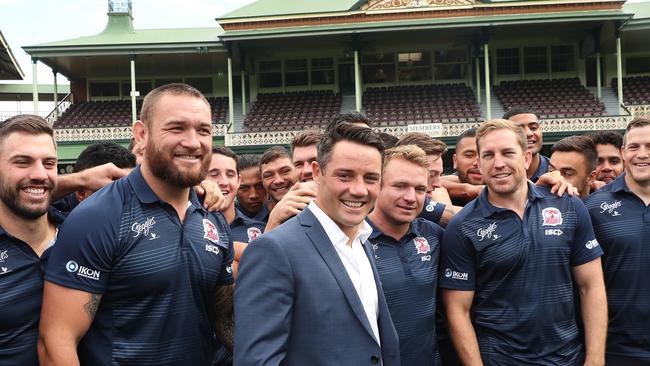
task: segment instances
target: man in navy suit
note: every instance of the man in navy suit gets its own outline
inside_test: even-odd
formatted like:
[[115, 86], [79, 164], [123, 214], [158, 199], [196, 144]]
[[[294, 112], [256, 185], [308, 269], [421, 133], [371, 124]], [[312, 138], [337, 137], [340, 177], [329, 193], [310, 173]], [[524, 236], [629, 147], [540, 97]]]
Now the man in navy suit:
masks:
[[242, 259], [235, 292], [235, 365], [322, 365], [351, 366], [381, 364], [387, 366], [400, 364], [398, 340], [375, 267], [372, 249], [366, 241], [372, 230], [364, 220], [374, 205], [380, 186], [383, 152], [383, 145], [378, 135], [368, 128], [343, 123], [328, 131], [319, 144], [317, 161], [313, 163], [314, 179], [318, 184], [318, 196], [302, 212], [276, 229], [261, 236], [247, 250]]

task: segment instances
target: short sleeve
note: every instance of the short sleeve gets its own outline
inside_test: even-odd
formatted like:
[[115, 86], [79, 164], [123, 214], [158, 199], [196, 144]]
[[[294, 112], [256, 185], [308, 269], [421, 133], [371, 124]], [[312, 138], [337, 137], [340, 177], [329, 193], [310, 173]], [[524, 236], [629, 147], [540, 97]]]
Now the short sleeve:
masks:
[[84, 202], [72, 211], [64, 223], [58, 235], [56, 243], [53, 247], [46, 267], [45, 280], [65, 287], [72, 288], [92, 293], [104, 293], [108, 283], [113, 263], [114, 252], [118, 241], [118, 227], [121, 216], [121, 200], [100, 200], [94, 199], [90, 202]]
[[603, 251], [596, 238], [590, 216], [584, 204], [580, 199], [574, 198], [572, 202], [575, 208], [577, 221], [571, 256], [571, 266], [578, 266], [589, 262], [603, 255]]
[[440, 263], [440, 287], [450, 289], [471, 291], [475, 290], [475, 278], [476, 270], [475, 265], [476, 251], [470, 240], [463, 235], [461, 228], [462, 221], [459, 217], [455, 217], [450, 223], [444, 233], [442, 239]]
[[432, 200], [426, 196], [423, 209], [419, 216], [421, 218], [423, 218], [434, 223], [439, 224], [441, 218], [446, 206], [445, 204], [439, 203]]

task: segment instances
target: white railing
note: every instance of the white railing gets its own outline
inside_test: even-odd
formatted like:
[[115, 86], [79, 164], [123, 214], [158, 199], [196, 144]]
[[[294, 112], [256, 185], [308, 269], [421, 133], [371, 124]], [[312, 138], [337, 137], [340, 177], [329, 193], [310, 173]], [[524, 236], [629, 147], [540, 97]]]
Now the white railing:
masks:
[[650, 117], [650, 105], [626, 105], [626, 107], [630, 112], [633, 116], [637, 116]]
[[56, 120], [72, 105], [73, 99], [72, 93], [68, 93], [64, 98], [59, 101], [55, 107], [45, 118], [52, 126]]
[[[131, 126], [121, 126], [119, 127], [85, 128], [71, 128], [55, 129], [55, 140], [58, 142], [81, 142], [107, 140], [128, 140], [132, 138]], [[224, 124], [212, 125], [212, 136], [224, 136], [226, 133], [227, 126]]]

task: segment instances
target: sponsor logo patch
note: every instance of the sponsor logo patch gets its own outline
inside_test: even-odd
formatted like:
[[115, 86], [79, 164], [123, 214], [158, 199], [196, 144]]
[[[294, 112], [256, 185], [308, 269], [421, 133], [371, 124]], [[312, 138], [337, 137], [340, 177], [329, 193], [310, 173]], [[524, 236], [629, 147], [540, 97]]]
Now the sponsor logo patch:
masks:
[[425, 208], [426, 211], [429, 212], [433, 212], [435, 207], [435, 203], [436, 202], [430, 201], [428, 205]]
[[[145, 236], [149, 236], [152, 229], [156, 222], [155, 217], [151, 217], [147, 218], [145, 222], [141, 223], [137, 222], [134, 222], [131, 227], [131, 231], [135, 233], [134, 238], [136, 238], [141, 235]], [[151, 233], [151, 240], [152, 240], [158, 237], [155, 233]]]
[[558, 229], [545, 229], [544, 233], [546, 234], [544, 235], [550, 236], [548, 235], [555, 236], [560, 236], [563, 234], [562, 230]]
[[210, 244], [206, 244], [205, 246], [205, 250], [216, 255], [219, 255], [220, 253], [219, 247], [215, 245]]
[[249, 227], [247, 230], [247, 237], [248, 235], [249, 242], [255, 239], [260, 235], [262, 234], [260, 229], [256, 227]]
[[417, 254], [425, 254], [429, 253], [430, 249], [430, 245], [428, 243], [427, 239], [423, 237], [417, 237], [414, 239], [414, 243], [417, 251]]
[[591, 250], [592, 249], [600, 245], [596, 239], [592, 239], [594, 240], [587, 241], [585, 245], [586, 248]]
[[204, 234], [204, 238], [216, 243], [220, 240], [218, 235], [216, 226], [210, 221], [206, 219], [203, 219]]
[[496, 228], [497, 230], [497, 226], [496, 222], [492, 222], [488, 227], [484, 228], [479, 228], [476, 233], [479, 238], [479, 241], [483, 241], [486, 238], [495, 240], [499, 238], [500, 236], [495, 234]]
[[8, 260], [8, 250], [5, 250], [0, 252], [0, 263], [6, 262], [5, 261], [7, 258]]
[[75, 273], [79, 276], [94, 280], [100, 280], [101, 271], [93, 269], [80, 265], [74, 260], [71, 260], [66, 263], [65, 267], [67, 271], [71, 273]]
[[623, 205], [621, 201], [615, 201], [611, 203], [606, 202], [602, 202], [600, 206], [601, 211], [600, 212], [601, 214], [606, 212], [612, 216], [618, 216], [622, 215], [616, 210]]
[[542, 226], [557, 226], [563, 223], [562, 215], [560, 211], [556, 208], [552, 207], [547, 207], [542, 210], [542, 217], [543, 219]]
[[452, 270], [448, 268], [446, 269], [445, 270], [445, 277], [453, 279], [467, 281], [468, 279], [468, 273], [466, 272], [460, 272]]

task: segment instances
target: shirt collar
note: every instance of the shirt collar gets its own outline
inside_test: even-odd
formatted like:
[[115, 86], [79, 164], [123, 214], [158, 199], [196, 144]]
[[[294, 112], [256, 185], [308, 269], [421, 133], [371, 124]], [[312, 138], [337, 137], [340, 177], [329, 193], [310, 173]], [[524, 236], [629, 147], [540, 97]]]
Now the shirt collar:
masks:
[[[410, 223], [409, 228], [407, 232], [404, 237], [414, 237], [421, 236], [418, 227], [416, 219]], [[366, 222], [371, 226], [372, 232], [369, 237], [369, 239], [376, 239], [381, 236], [385, 234], [367, 217]], [[404, 238], [400, 238], [400, 240], [402, 239]]]
[[535, 182], [544, 174], [548, 172], [549, 168], [549, 159], [545, 156], [539, 154], [540, 160], [540, 165], [531, 178], [532, 181]]
[[[320, 209], [313, 199], [309, 204], [308, 207], [323, 227], [330, 241], [334, 244], [341, 243], [347, 243], [349, 239], [347, 236], [331, 218]], [[354, 239], [359, 239], [360, 243], [364, 243], [369, 238], [373, 231], [372, 227], [364, 220], [361, 225]]]
[[[158, 202], [163, 202], [155, 193], [143, 177], [140, 165], [139, 165], [126, 177], [139, 201], [146, 204]], [[200, 201], [194, 189], [190, 187], [190, 194], [188, 204], [188, 208], [204, 210], [203, 206]]]
[[[54, 224], [57, 229], [57, 233], [58, 232], [58, 228], [62, 225], [65, 219], [65, 215], [59, 211], [59, 210], [52, 206], [49, 206], [47, 213], [48, 222]], [[8, 235], [6, 231], [3, 227], [0, 226], [0, 236], [7, 235]]]
[[[496, 213], [504, 212], [509, 210], [509, 209], [497, 207], [492, 204], [488, 199], [488, 188], [486, 187], [479, 196], [478, 201], [480, 208], [482, 216], [486, 218]], [[537, 186], [530, 181], [526, 181], [528, 187], [528, 191], [527, 196], [528, 202], [532, 202], [539, 198], [544, 197], [544, 195]]]
[[615, 180], [610, 183], [611, 185], [611, 192], [618, 192], [622, 191], [631, 192], [625, 181], [625, 173], [620, 174]]

